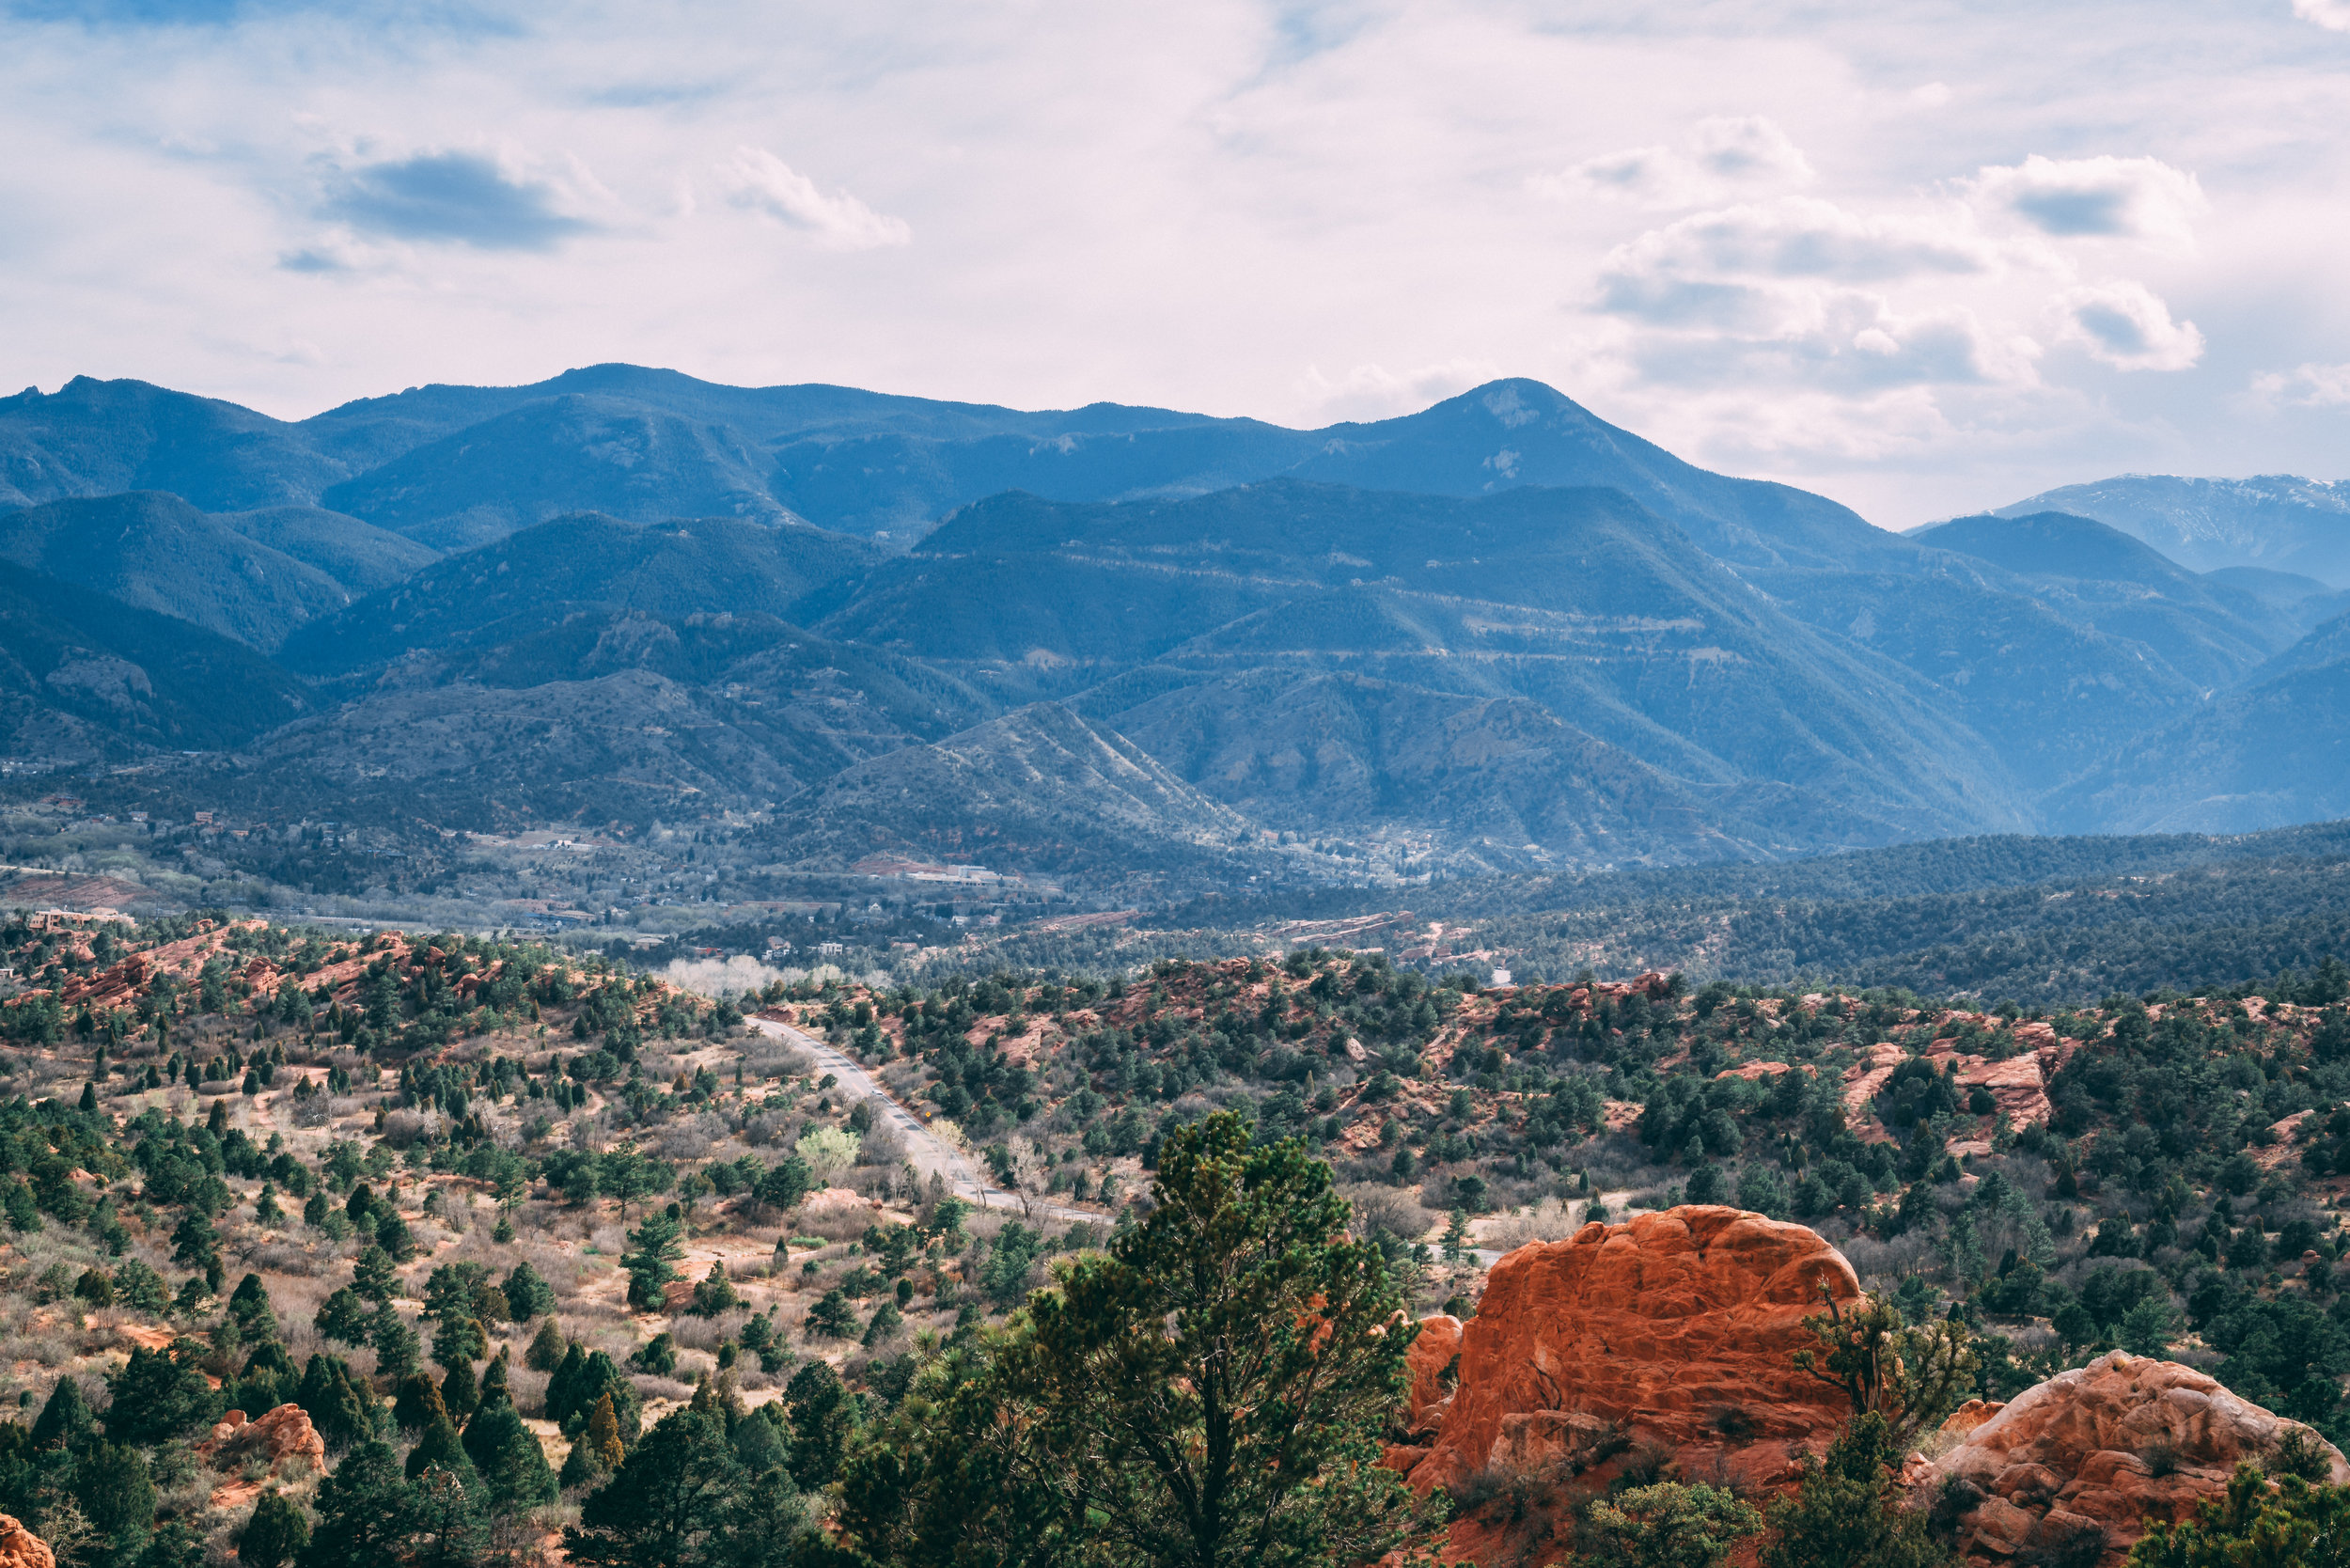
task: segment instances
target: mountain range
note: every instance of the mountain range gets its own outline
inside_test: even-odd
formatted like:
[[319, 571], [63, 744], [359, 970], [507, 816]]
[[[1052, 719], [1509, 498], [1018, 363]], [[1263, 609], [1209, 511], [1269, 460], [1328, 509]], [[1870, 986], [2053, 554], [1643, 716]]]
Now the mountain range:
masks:
[[0, 717], [20, 769], [84, 769], [149, 757], [129, 785], [263, 818], [413, 821], [485, 830], [546, 820], [748, 821], [778, 867], [845, 866], [872, 854], [982, 858], [1082, 882], [1166, 873], [1196, 888], [1261, 879], [1759, 859], [1975, 832], [2258, 827], [2342, 814], [2350, 571], [2327, 564], [2336, 489], [2305, 481], [2113, 480], [1896, 535], [1818, 494], [1701, 471], [1532, 381], [1499, 381], [1403, 418], [1308, 431], [1116, 404], [1043, 414], [816, 386], [733, 389], [659, 370], [603, 365], [521, 388], [419, 387], [292, 422], [138, 383], [86, 381], [0, 400], [1, 557], [14, 564], [0, 615]]

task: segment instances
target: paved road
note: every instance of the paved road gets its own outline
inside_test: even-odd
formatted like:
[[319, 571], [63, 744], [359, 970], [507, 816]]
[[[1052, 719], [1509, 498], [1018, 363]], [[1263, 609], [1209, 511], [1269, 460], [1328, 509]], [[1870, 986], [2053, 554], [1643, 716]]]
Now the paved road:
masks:
[[[922, 1117], [900, 1102], [852, 1058], [797, 1027], [762, 1015], [752, 1015], [745, 1020], [751, 1027], [803, 1050], [838, 1079], [841, 1088], [871, 1102], [881, 1116], [901, 1134], [910, 1160], [925, 1174], [942, 1174], [953, 1191], [984, 1208], [1023, 1210], [1021, 1197], [990, 1184], [977, 1163], [931, 1131]], [[1032, 1215], [1073, 1222], [1105, 1222], [1110, 1216], [1100, 1211], [1076, 1208], [1030, 1198], [1026, 1208]]]

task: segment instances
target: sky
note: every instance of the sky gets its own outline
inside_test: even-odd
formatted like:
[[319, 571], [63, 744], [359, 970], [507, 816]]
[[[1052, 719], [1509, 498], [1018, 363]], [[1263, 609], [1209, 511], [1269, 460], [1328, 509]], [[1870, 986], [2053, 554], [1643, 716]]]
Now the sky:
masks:
[[1499, 375], [1532, 376], [1705, 467], [1804, 484], [1897, 528], [2125, 471], [2349, 478], [2350, 0], [2144, 0], [2061, 5], [1684, 0], [1678, 4], [878, 3], [303, 4], [296, 0], [0, 1], [0, 383], [52, 391], [73, 375], [138, 378], [290, 416], [428, 382], [525, 384], [578, 365], [626, 360], [740, 384], [817, 382], [1042, 409], [1116, 400], [1312, 426], [1406, 413]]

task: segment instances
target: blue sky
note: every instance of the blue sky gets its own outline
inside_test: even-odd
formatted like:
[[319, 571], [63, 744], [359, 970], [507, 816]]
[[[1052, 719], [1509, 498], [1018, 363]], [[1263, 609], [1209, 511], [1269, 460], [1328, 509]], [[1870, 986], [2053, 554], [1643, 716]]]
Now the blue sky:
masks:
[[426, 381], [512, 383], [621, 359], [741, 384], [819, 381], [1037, 407], [1117, 399], [1308, 424], [1402, 412], [1496, 375], [1533, 375], [1699, 463], [1820, 488], [1895, 527], [2123, 470], [2350, 478], [2350, 306], [2340, 280], [2350, 221], [2350, 0], [2144, 0], [2132, 4], [1244, 4], [565, 5], [0, 2], [0, 348], [14, 386], [131, 375], [292, 416]]

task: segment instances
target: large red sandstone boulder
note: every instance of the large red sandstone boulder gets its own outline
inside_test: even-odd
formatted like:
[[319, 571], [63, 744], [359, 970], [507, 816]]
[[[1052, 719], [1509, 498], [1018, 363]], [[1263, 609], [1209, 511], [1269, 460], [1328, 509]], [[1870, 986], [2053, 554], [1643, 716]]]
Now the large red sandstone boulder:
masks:
[[2190, 1368], [2116, 1351], [2025, 1391], [1966, 1435], [1964, 1442], [1934, 1463], [1920, 1481], [1938, 1491], [1948, 1477], [1972, 1489], [1975, 1505], [1961, 1516], [1961, 1544], [1970, 1562], [2004, 1562], [2056, 1552], [2096, 1534], [2103, 1537], [2102, 1563], [2119, 1565], [2151, 1519], [2177, 1522], [2191, 1518], [2197, 1502], [2221, 1495], [2237, 1461], [2267, 1457], [2288, 1432], [2301, 1431], [2326, 1455], [2334, 1483], [2350, 1482], [2350, 1463], [2311, 1432], [2231, 1393], [2214, 1379]]
[[324, 1471], [325, 1445], [302, 1406], [290, 1403], [274, 1408], [256, 1419], [248, 1419], [242, 1411], [231, 1410], [196, 1448], [215, 1468], [226, 1469], [248, 1457], [265, 1457], [273, 1474], [288, 1480], [288, 1461], [302, 1461], [312, 1474]]
[[1670, 1449], [1685, 1476], [1761, 1484], [1788, 1479], [1798, 1451], [1822, 1448], [1850, 1411], [1841, 1390], [1794, 1369], [1794, 1352], [1815, 1342], [1801, 1320], [1822, 1309], [1824, 1294], [1844, 1304], [1861, 1294], [1854, 1271], [1840, 1252], [1804, 1227], [1726, 1207], [1686, 1206], [1618, 1225], [1590, 1224], [1570, 1240], [1521, 1247], [1492, 1267], [1478, 1314], [1464, 1328], [1458, 1383], [1431, 1451], [1408, 1471], [1416, 1491], [1451, 1485], [1490, 1465], [1527, 1469], [1588, 1463], [1632, 1443]]
[[0, 1568], [55, 1568], [55, 1558], [50, 1546], [10, 1515], [0, 1513]]

